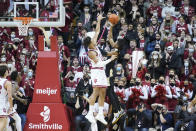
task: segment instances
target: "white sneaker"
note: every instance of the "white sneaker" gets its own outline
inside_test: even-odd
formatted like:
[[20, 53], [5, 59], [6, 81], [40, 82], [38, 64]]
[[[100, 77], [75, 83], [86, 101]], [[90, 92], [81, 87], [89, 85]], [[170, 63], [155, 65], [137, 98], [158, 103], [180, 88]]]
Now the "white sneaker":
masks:
[[105, 119], [103, 114], [99, 114], [99, 112], [95, 118], [95, 119], [99, 121], [105, 125], [107, 125], [108, 124], [106, 120]]
[[85, 117], [90, 123], [96, 123], [95, 116], [94, 118], [93, 114], [88, 113]]
[[114, 113], [114, 117], [112, 121], [112, 124], [115, 124], [124, 114], [125, 113], [124, 110], [120, 110], [122, 111], [118, 111], [117, 113]]

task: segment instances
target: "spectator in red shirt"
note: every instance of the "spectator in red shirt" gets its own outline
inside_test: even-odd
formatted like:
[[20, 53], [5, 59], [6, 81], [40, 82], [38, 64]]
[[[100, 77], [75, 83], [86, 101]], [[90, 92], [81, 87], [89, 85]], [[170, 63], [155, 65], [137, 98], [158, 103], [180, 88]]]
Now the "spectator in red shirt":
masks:
[[35, 37], [34, 40], [35, 42], [35, 46], [38, 47], [38, 36], [41, 35], [42, 35], [42, 30], [39, 30], [41, 29], [34, 27], [30, 27], [32, 28], [28, 28], [28, 37], [27, 35], [28, 39], [30, 37]]
[[27, 45], [25, 46], [29, 53], [30, 52], [35, 52], [37, 49], [36, 45], [39, 45], [35, 43], [35, 37], [34, 36], [30, 36], [28, 40], [27, 40], [25, 44]]
[[69, 87], [74, 88], [75, 91], [76, 86], [75, 88], [74, 74], [72, 71], [69, 71], [67, 75], [65, 76], [64, 81], [64, 85], [65, 87]]
[[62, 36], [58, 36], [58, 40], [59, 50], [59, 55], [60, 59], [59, 57], [61, 64], [61, 69], [63, 73], [63, 76], [67, 75], [64, 73], [68, 72], [66, 71], [68, 66], [69, 68], [70, 65], [70, 53], [69, 48], [65, 45], [64, 45]]
[[28, 96], [31, 100], [33, 98], [34, 86], [35, 80], [33, 76], [33, 70], [29, 69], [27, 76], [25, 79], [24, 83], [24, 87], [26, 96]]
[[161, 18], [161, 15], [162, 9], [158, 4], [158, 0], [153, 0], [151, 6], [148, 8], [146, 13], [147, 13], [148, 18], [151, 18], [153, 16], [157, 18]]
[[180, 12], [179, 8], [175, 8], [175, 15], [171, 16], [174, 21], [175, 24], [177, 25], [179, 22], [180, 17], [182, 16]]
[[76, 103], [75, 90], [76, 88], [74, 78], [74, 73], [71, 71], [70, 70], [66, 76], [65, 75], [63, 82], [64, 80], [64, 87], [65, 91], [64, 93], [66, 100], [66, 104], [69, 106], [74, 108], [75, 103], [74, 105], [75, 101]]
[[183, 17], [182, 16], [179, 18], [179, 22], [176, 26], [176, 33], [180, 34], [182, 31], [185, 31], [186, 35], [188, 32], [188, 27]]
[[27, 54], [27, 50], [24, 48], [21, 53], [18, 60], [16, 62], [16, 68], [20, 73], [25, 65], [28, 65], [29, 59], [28, 61]]
[[82, 72], [82, 68], [79, 64], [79, 61], [77, 57], [73, 58], [73, 63], [72, 61], [73, 65], [69, 67], [68, 66], [67, 72], [71, 71], [75, 74], [78, 72]]
[[63, 40], [64, 44], [66, 44], [67, 46], [68, 38], [70, 33], [70, 29], [73, 18], [73, 14], [72, 9], [69, 5], [65, 5], [66, 12], [65, 17], [65, 19], [66, 23], [64, 27], [57, 28], [59, 29], [59, 35], [63, 36]]
[[21, 76], [23, 81], [25, 77], [26, 79], [29, 69], [30, 68], [26, 65], [25, 64], [21, 71]]
[[169, 86], [169, 82], [172, 80], [174, 80], [177, 86], [180, 85], [180, 82], [177, 75], [175, 74], [175, 70], [171, 69], [170, 71], [169, 69], [169, 72], [165, 79], [165, 83], [168, 87]]
[[195, 14], [195, 9], [188, 4], [190, 4], [189, 0], [184, 0], [183, 3], [184, 1], [184, 5], [182, 5], [182, 7], [180, 9], [180, 13], [183, 15], [187, 16], [190, 21], [191, 17]]
[[28, 74], [29, 68], [26, 64], [20, 71], [22, 72], [20, 72], [21, 74], [21, 80], [19, 84], [22, 88], [23, 87], [25, 82], [25, 80]]
[[51, 10], [50, 5], [46, 5], [48, 6], [43, 10], [41, 12], [40, 17], [43, 17], [39, 20], [42, 21], [50, 21], [49, 17], [49, 13]]
[[5, 60], [15, 62], [15, 57], [14, 59], [15, 53], [15, 48], [13, 47], [15, 47], [12, 42], [9, 42], [6, 46], [5, 44], [4, 50], [3, 48], [2, 53], [5, 53], [6, 55], [6, 56], [7, 59]]
[[142, 51], [144, 51], [145, 42], [144, 35], [142, 34], [137, 35], [139, 36], [139, 46]]
[[195, 73], [196, 71], [196, 50], [194, 46], [195, 45], [188, 44], [188, 46], [186, 47], [189, 47], [185, 49], [184, 54], [184, 61], [186, 60], [188, 60], [184, 63], [187, 63], [187, 65], [185, 64], [185, 68], [184, 71], [185, 69], [184, 73], [185, 71], [185, 76], [189, 76], [188, 75], [192, 73], [190, 72]]
[[26, 43], [25, 45], [25, 41], [21, 41], [16, 47], [17, 47], [16, 50], [16, 58], [18, 59], [19, 58], [21, 53], [22, 53], [22, 51], [25, 47]]
[[3, 16], [7, 14], [9, 6], [10, 6], [10, 1], [8, 0], [0, 0], [0, 16]]
[[7, 43], [9, 39], [9, 34], [8, 34], [6, 29], [5, 28], [1, 28], [0, 26], [0, 43], [2, 43], [0, 46], [0, 52], [2, 52], [3, 47], [6, 43], [7, 45]]

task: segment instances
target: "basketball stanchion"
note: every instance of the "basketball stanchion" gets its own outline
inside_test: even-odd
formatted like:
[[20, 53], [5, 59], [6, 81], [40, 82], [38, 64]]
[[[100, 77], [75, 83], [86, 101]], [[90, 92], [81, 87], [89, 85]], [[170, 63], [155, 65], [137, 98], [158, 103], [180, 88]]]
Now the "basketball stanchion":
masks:
[[[70, 129], [70, 121], [69, 123], [66, 107], [62, 102], [61, 93], [61, 88], [60, 75], [58, 63], [59, 58], [58, 51], [57, 37], [55, 36], [51, 36], [51, 51], [39, 51], [35, 77], [35, 84], [34, 89], [33, 100], [31, 104], [29, 106], [27, 113], [27, 120], [24, 131], [44, 131], [42, 130], [49, 131], [59, 131], [69, 131]], [[44, 37], [39, 37], [39, 42], [42, 42], [38, 44], [42, 44], [44, 43], [41, 39]], [[41, 45], [39, 49], [43, 49]]]
[[44, 44], [45, 46], [44, 41], [44, 36], [40, 35], [38, 37], [38, 50], [40, 51], [44, 51]]

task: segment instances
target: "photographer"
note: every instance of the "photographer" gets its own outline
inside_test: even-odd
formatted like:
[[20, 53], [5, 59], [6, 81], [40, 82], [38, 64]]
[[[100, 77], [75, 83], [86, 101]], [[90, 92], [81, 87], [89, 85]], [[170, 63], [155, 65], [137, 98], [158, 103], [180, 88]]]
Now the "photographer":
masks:
[[140, 103], [136, 109], [137, 113], [137, 115], [136, 126], [137, 126], [139, 131], [147, 131], [151, 125], [152, 119], [152, 112], [146, 109], [146, 105], [144, 103]]
[[136, 118], [136, 110], [134, 109], [130, 109], [127, 111], [127, 115], [126, 124], [125, 131], [134, 131]]
[[76, 85], [74, 80], [74, 76], [75, 76], [74, 72], [70, 71], [69, 71], [66, 76], [65, 75], [63, 82], [64, 80], [64, 86], [62, 92], [64, 99], [65, 100], [67, 105], [72, 109], [74, 109], [74, 105], [76, 101], [75, 92], [76, 87], [74, 86]]
[[80, 80], [76, 88], [75, 93], [78, 99], [78, 97], [83, 97], [84, 95], [88, 98], [92, 92], [92, 86], [90, 82], [90, 76], [88, 74], [84, 74], [83, 79], [80, 79]]
[[133, 131], [135, 127], [137, 129], [139, 130], [137, 131], [148, 131], [149, 127], [151, 126], [152, 118], [152, 112], [148, 110], [146, 110], [146, 107], [144, 103], [140, 103], [136, 108], [135, 110], [131, 109], [130, 108], [127, 112], [128, 118], [128, 125], [125, 129], [125, 131]]
[[89, 122], [88, 121], [85, 117], [86, 113], [87, 115], [88, 105], [89, 107], [88, 102], [88, 96], [90, 96], [92, 92], [92, 86], [89, 82], [89, 80], [90, 76], [88, 74], [84, 74], [83, 79], [80, 79], [80, 80], [77, 87], [76, 88], [75, 93], [77, 98], [75, 106], [76, 110], [75, 113], [76, 117], [75, 119], [76, 131], [88, 131], [88, 130], [90, 127], [91, 123]]
[[173, 119], [171, 114], [167, 112], [169, 111], [168, 110], [165, 105], [154, 103], [156, 104], [152, 104], [151, 106], [155, 113], [156, 116], [157, 114], [158, 120], [161, 126], [161, 130], [163, 131], [168, 130], [172, 130], [172, 125]]
[[178, 120], [175, 125], [174, 131], [184, 130], [189, 131], [194, 131], [194, 125], [195, 127], [194, 123], [195, 125], [194, 121], [196, 120], [196, 115], [194, 114], [189, 113], [187, 109], [188, 105], [189, 104], [184, 102], [181, 107], [181, 110], [178, 114]]
[[172, 127], [172, 121], [173, 119], [171, 114], [167, 112], [169, 111], [168, 110], [164, 104], [162, 107], [158, 109], [157, 107], [157, 112], [159, 113], [159, 117], [161, 125], [161, 127], [162, 131], [174, 129]]

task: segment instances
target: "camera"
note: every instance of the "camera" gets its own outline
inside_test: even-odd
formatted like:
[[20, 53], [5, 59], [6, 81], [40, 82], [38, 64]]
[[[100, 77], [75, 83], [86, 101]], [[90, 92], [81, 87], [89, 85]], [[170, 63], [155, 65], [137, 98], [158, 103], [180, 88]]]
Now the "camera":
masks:
[[78, 95], [79, 97], [83, 97], [85, 93], [86, 94], [88, 91], [88, 89], [83, 89], [78, 91]]
[[157, 106], [156, 111], [155, 109], [155, 113], [158, 115], [161, 113], [159, 111], [163, 112], [162, 111], [163, 107], [161, 106]]
[[186, 94], [182, 91], [178, 91], [180, 95], [180, 96], [184, 96]]
[[138, 110], [142, 109], [143, 107], [143, 105], [141, 104], [138, 105]]
[[72, 76], [69, 76], [69, 80], [72, 80], [70, 81], [74, 80], [74, 76], [70, 75]]
[[180, 95], [180, 97], [178, 99], [178, 105], [182, 105], [181, 106], [186, 102], [183, 100], [183, 98], [185, 94], [183, 91], [178, 91]]
[[156, 106], [158, 107], [155, 109], [160, 110], [162, 110], [164, 108], [160, 106]]

